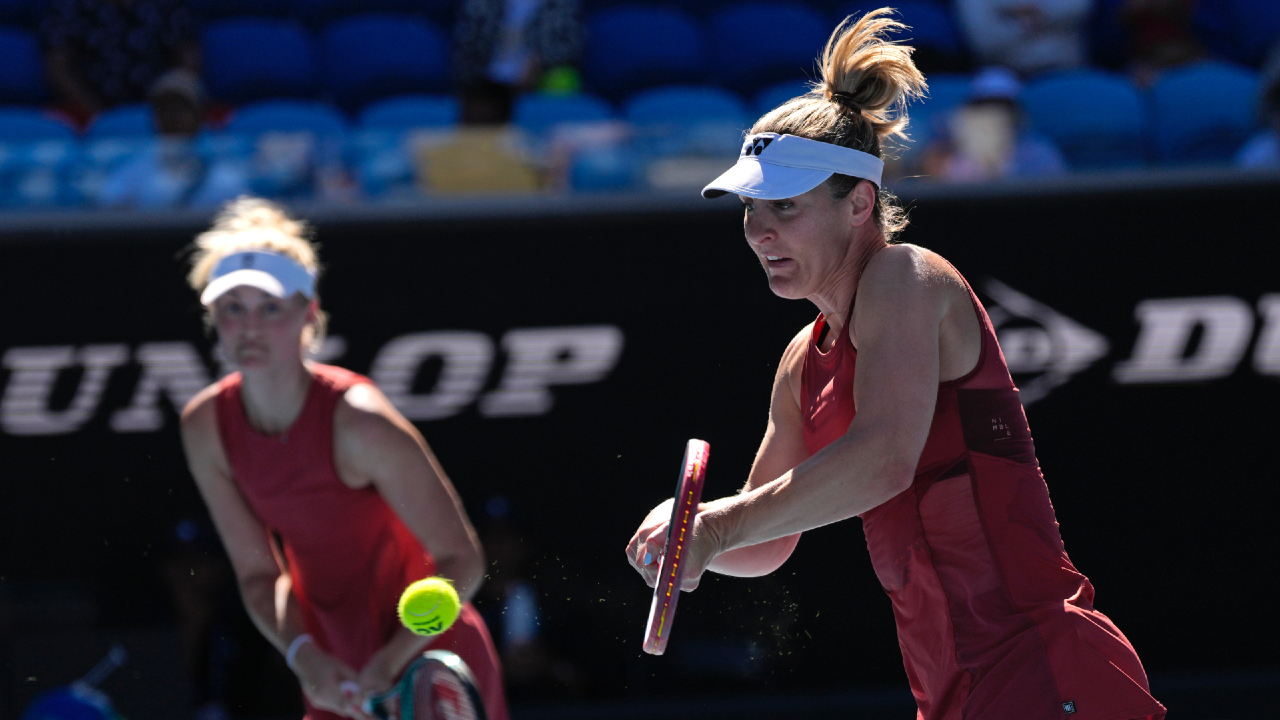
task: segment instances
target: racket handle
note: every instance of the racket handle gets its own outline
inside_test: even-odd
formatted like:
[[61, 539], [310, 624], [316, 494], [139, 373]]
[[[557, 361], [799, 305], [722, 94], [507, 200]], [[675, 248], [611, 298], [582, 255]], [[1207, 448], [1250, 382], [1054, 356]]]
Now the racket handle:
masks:
[[108, 653], [91, 671], [77, 682], [90, 687], [95, 687], [126, 662], [129, 655], [122, 645], [116, 644], [110, 648]]

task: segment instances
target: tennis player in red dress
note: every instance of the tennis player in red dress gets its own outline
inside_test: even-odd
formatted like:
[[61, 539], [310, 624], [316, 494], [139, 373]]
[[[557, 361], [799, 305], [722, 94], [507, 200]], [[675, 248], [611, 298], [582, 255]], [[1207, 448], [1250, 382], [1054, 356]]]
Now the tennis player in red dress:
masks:
[[201, 296], [226, 357], [240, 369], [199, 393], [182, 413], [182, 433], [188, 463], [233, 563], [247, 610], [259, 629], [285, 656], [304, 690], [309, 719], [366, 718], [359, 705], [367, 694], [389, 689], [409, 662], [427, 647], [454, 650], [472, 669], [490, 719], [507, 720], [499, 661], [484, 622], [468, 602], [452, 629], [432, 639], [419, 636], [400, 626], [396, 610], [399, 595], [410, 582], [436, 574], [452, 580], [464, 602], [474, 596], [485, 574], [481, 547], [456, 493], [422, 436], [368, 379], [345, 370], [304, 360], [304, 349], [322, 336], [325, 319], [316, 294], [317, 258], [304, 226], [264, 200], [242, 199], [233, 203], [197, 241], [190, 281]]
[[[945, 259], [923, 248], [890, 242], [906, 222], [893, 197], [881, 191], [881, 139], [902, 129], [901, 102], [925, 89], [908, 48], [885, 40], [886, 32], [902, 29], [881, 10], [837, 28], [824, 53], [822, 78], [813, 91], [781, 105], [755, 123], [737, 164], [702, 191], [708, 198], [734, 192], [745, 205], [745, 235], [777, 296], [813, 301], [821, 315], [797, 334], [784, 353], [774, 383], [769, 422], [748, 481], [740, 494], [700, 505], [682, 587], [692, 590], [705, 570], [741, 577], [771, 573], [789, 557], [802, 531], [859, 516], [876, 573], [892, 602], [905, 668], [923, 720], [1124, 720], [1164, 718], [1135, 650], [1119, 629], [1094, 606], [1094, 588], [1066, 555], [1022, 407], [986, 312], [963, 277]], [[652, 587], [658, 563], [644, 564], [644, 555], [659, 556], [671, 507], [666, 503], [650, 513], [626, 548], [629, 560]]]

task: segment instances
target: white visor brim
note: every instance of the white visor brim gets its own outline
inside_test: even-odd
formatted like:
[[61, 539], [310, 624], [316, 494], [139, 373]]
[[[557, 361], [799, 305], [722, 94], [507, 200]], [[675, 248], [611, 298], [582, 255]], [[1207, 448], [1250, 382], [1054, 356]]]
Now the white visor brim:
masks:
[[245, 286], [253, 287], [278, 298], [287, 298], [296, 293], [301, 293], [309, 299], [313, 297], [315, 285], [314, 275], [290, 258], [276, 253], [257, 251], [247, 251], [230, 255], [220, 261], [213, 271], [211, 280], [202, 292], [200, 300], [203, 305], [209, 305], [234, 287]]
[[796, 196], [812, 190], [834, 174], [841, 174], [868, 180], [880, 187], [884, 161], [868, 153], [797, 136], [762, 133], [747, 137], [737, 163], [702, 190], [703, 198], [713, 198], [732, 193], [762, 199], [782, 199]]

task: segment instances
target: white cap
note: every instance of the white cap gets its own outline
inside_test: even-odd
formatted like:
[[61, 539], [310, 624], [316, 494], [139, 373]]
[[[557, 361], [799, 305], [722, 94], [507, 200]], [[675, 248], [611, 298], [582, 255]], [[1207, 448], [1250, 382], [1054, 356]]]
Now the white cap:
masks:
[[280, 298], [287, 298], [296, 293], [302, 293], [308, 300], [315, 295], [315, 275], [293, 259], [282, 254], [268, 251], [255, 250], [234, 253], [221, 259], [212, 271], [210, 281], [201, 294], [201, 303], [205, 305], [211, 304], [232, 288], [243, 285], [253, 287]]
[[810, 191], [836, 173], [869, 180], [879, 187], [884, 163], [879, 157], [858, 150], [788, 134], [762, 133], [747, 137], [736, 164], [703, 189], [703, 198], [714, 198], [731, 193], [762, 199], [780, 199], [793, 197]]

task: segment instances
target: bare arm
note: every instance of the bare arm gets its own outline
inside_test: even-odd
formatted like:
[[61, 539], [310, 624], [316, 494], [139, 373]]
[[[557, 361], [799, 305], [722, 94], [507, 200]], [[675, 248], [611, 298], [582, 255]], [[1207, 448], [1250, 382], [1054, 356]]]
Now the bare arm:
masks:
[[203, 393], [194, 399], [183, 414], [181, 430], [188, 465], [231, 560], [245, 605], [251, 618], [265, 638], [283, 653], [297, 635], [302, 633], [301, 625], [291, 613], [282, 618], [276, 609], [276, 589], [278, 582], [287, 581], [272, 551], [269, 535], [231, 479], [230, 471], [218, 437], [212, 395]]
[[[183, 412], [181, 427], [183, 443], [189, 467], [231, 560], [248, 614], [262, 635], [283, 654], [304, 631], [291, 580], [274, 554], [268, 533], [234, 483], [218, 433], [213, 386], [198, 394]], [[356, 717], [354, 700], [340, 693], [341, 682], [357, 680], [355, 671], [323, 652], [312, 642], [300, 646], [295, 656], [294, 669], [307, 696], [317, 707]]]
[[894, 247], [878, 253], [865, 273], [854, 320], [860, 349], [854, 391], [858, 411], [846, 434], [794, 468], [744, 494], [710, 503], [699, 519], [708, 526], [719, 552], [776, 539], [859, 515], [886, 502], [909, 487], [930, 428], [940, 374], [940, 327], [954, 297], [947, 292], [942, 274], [914, 248]]
[[[484, 579], [484, 557], [477, 534], [467, 518], [459, 496], [420, 433], [405, 419], [376, 387], [362, 383], [349, 389], [335, 415], [336, 460], [344, 482], [356, 486], [368, 484], [374, 486], [412, 533], [435, 558], [438, 574], [452, 581], [464, 603], [473, 597]], [[431, 641], [402, 627], [360, 673], [363, 690], [377, 692], [388, 688], [402, 668]]]

